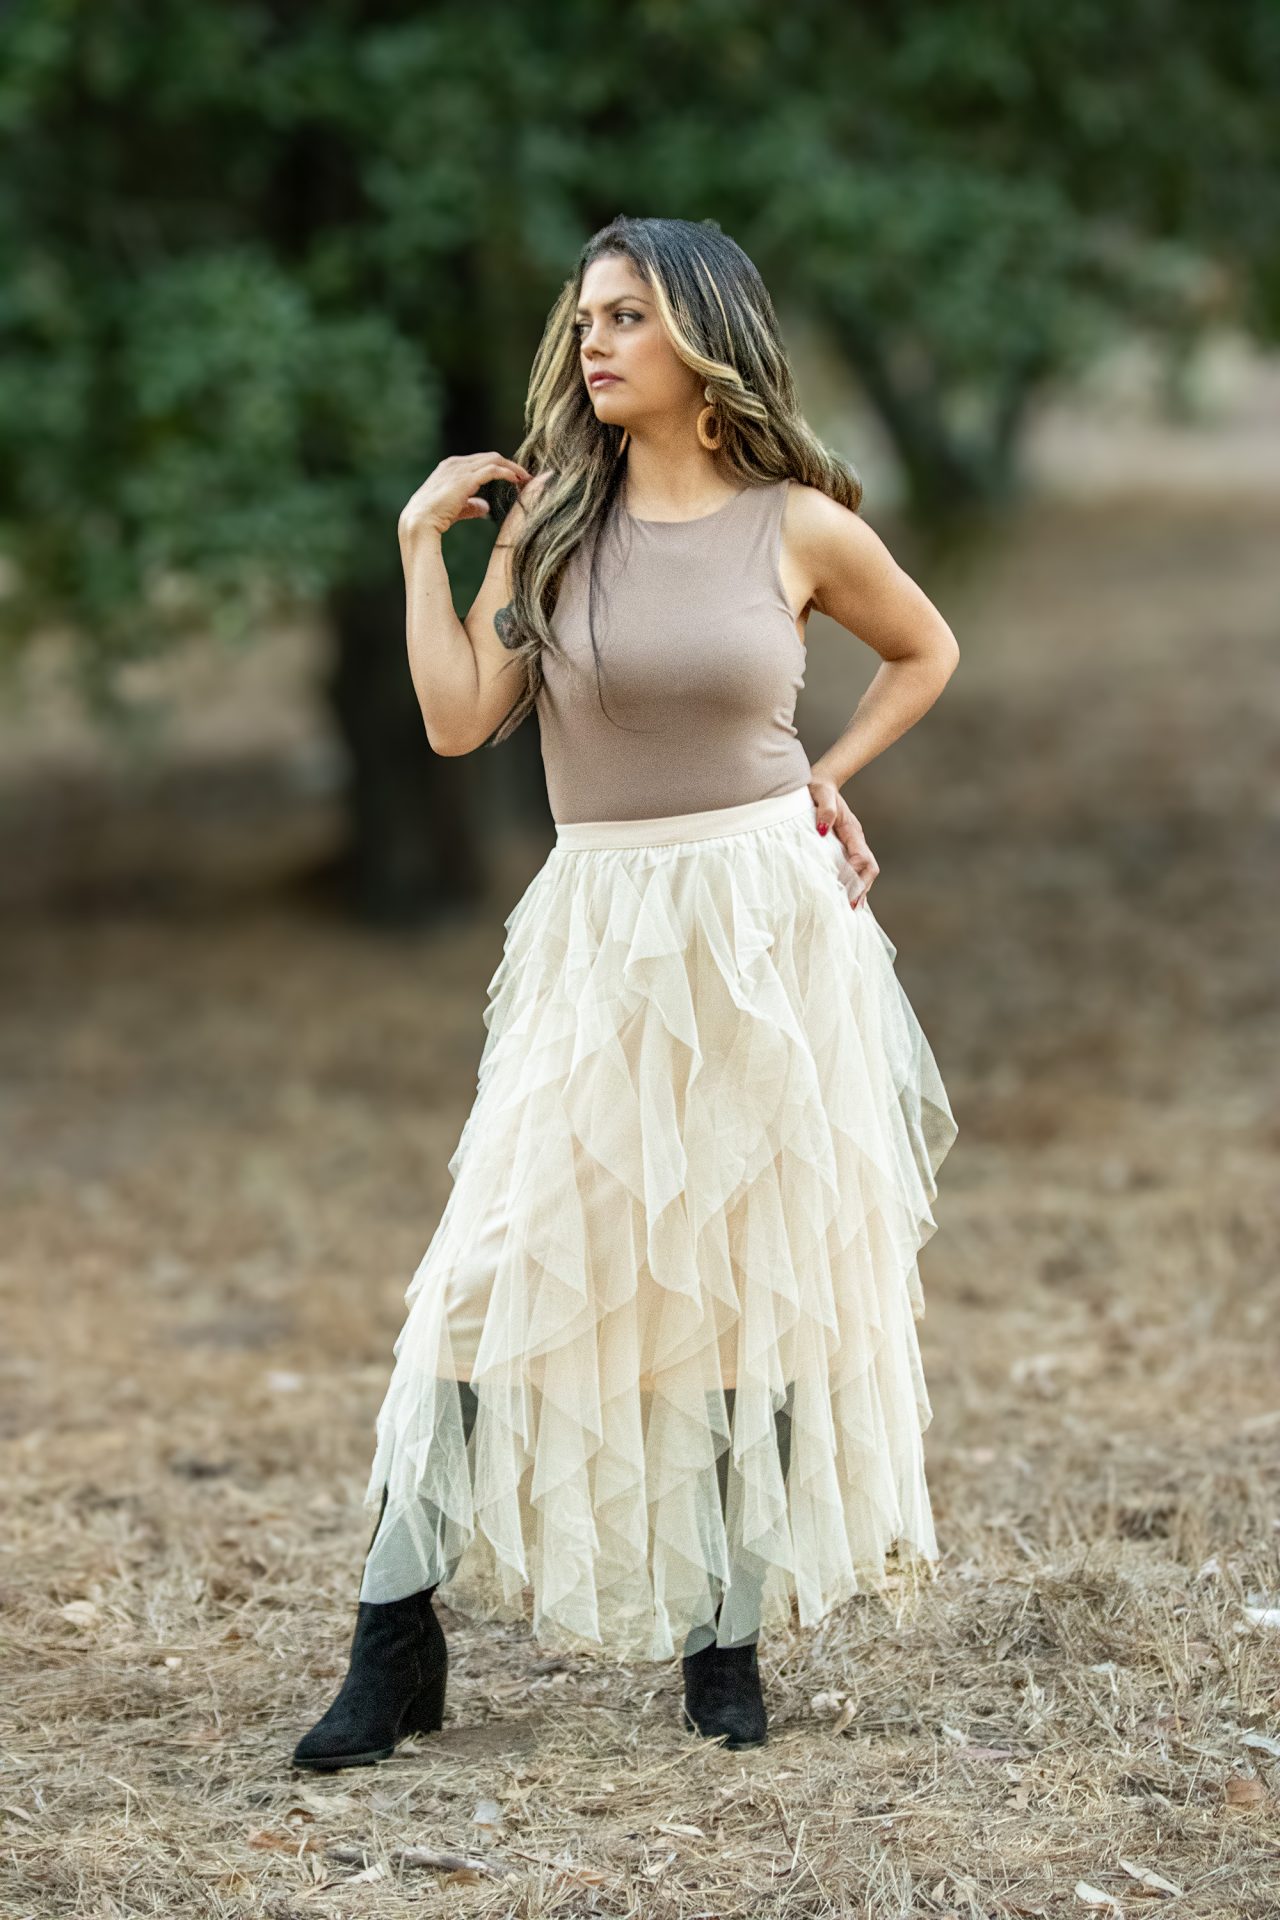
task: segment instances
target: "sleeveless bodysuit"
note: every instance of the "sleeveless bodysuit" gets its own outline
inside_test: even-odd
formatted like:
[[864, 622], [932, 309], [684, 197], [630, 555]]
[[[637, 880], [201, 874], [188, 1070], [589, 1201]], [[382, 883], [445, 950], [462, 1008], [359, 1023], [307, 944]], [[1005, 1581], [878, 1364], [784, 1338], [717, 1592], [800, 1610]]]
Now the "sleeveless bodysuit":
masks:
[[591, 541], [581, 543], [566, 566], [551, 626], [559, 650], [544, 649], [536, 709], [549, 801], [555, 822], [643, 819], [736, 805], [780, 795], [808, 783], [811, 765], [792, 720], [805, 669], [805, 654], [780, 577], [781, 522], [790, 482], [785, 480], [744, 490], [713, 512], [684, 522], [637, 519], [617, 503], [602, 533], [592, 620], [599, 661], [599, 681], [586, 617]]

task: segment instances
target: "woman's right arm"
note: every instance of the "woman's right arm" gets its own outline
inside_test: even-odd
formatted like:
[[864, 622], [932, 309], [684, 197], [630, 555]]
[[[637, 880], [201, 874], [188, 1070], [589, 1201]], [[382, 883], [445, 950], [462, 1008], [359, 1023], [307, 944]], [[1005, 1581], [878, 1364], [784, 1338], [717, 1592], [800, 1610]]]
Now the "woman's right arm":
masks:
[[516, 663], [503, 646], [494, 619], [510, 600], [510, 546], [525, 505], [517, 499], [502, 523], [481, 587], [464, 622], [456, 614], [442, 550], [443, 534], [459, 520], [485, 517], [491, 509], [477, 489], [491, 479], [506, 479], [523, 488], [534, 480], [525, 467], [496, 453], [446, 457], [418, 490], [401, 513], [398, 530], [406, 590], [406, 632], [410, 670], [431, 747], [444, 757], [470, 753], [490, 737], [522, 691], [512, 671]]

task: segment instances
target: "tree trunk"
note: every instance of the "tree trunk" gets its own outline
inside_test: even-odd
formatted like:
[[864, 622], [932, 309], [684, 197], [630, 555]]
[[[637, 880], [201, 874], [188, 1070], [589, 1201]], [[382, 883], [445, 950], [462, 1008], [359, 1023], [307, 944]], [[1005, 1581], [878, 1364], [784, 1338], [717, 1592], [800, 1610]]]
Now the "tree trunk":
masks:
[[342, 864], [349, 902], [357, 916], [371, 923], [395, 927], [421, 926], [457, 912], [483, 897], [486, 878], [469, 798], [475, 787], [465, 760], [439, 756], [430, 746], [410, 674], [406, 649], [403, 583], [399, 581], [343, 587], [330, 596], [336, 653], [327, 686], [350, 761], [348, 796], [350, 836]]
[[961, 528], [1005, 501], [1012, 490], [1018, 439], [1030, 402], [1047, 370], [1047, 355], [1033, 348], [1011, 367], [993, 395], [987, 419], [978, 430], [963, 438], [947, 430], [939, 395], [922, 382], [907, 386], [895, 373], [883, 339], [862, 310], [848, 299], [829, 302], [830, 319], [854, 371], [887, 429], [903, 469], [909, 512], [918, 523], [946, 534], [947, 527]]
[[[485, 833], [516, 817], [526, 821], [548, 813], [535, 715], [507, 742], [460, 757], [439, 757], [428, 742], [406, 655], [404, 586], [398, 570], [385, 581], [342, 588], [331, 597], [337, 653], [329, 690], [351, 760], [351, 839], [345, 863], [353, 908], [368, 921], [395, 926], [421, 925], [466, 909], [486, 896], [490, 875], [484, 853]], [[444, 368], [443, 452], [459, 453], [508, 448], [508, 433], [493, 418], [501, 403], [484, 368], [489, 358], [470, 341], [457, 363]], [[464, 612], [478, 589], [488, 559], [489, 539], [474, 523], [462, 523], [446, 536], [446, 560], [456, 603]], [[459, 307], [474, 279], [473, 265], [461, 256], [453, 282]]]

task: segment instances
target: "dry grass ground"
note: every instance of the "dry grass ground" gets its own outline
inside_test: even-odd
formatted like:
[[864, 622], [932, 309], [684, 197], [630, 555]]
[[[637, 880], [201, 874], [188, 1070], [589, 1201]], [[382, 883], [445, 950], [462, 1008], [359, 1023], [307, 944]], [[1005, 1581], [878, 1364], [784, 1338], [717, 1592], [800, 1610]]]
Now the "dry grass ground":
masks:
[[[965, 657], [939, 708], [849, 789], [884, 869], [873, 900], [950, 1088], [960, 1128], [922, 1268], [929, 1309], [920, 1329], [936, 1415], [926, 1441], [943, 1561], [923, 1591], [860, 1600], [819, 1629], [762, 1645], [772, 1742], [731, 1756], [678, 1730], [679, 1667], [546, 1658], [520, 1634], [446, 1617], [455, 1660], [445, 1728], [378, 1767], [320, 1779], [291, 1773], [287, 1754], [342, 1675], [367, 1524], [358, 1508], [405, 1287], [445, 1198], [445, 1166], [473, 1091], [483, 994], [508, 910], [546, 843], [509, 840], [492, 912], [481, 924], [394, 942], [338, 927], [284, 884], [333, 835], [331, 803], [283, 780], [269, 754], [193, 762], [145, 789], [15, 754], [5, 786], [2, 1107], [5, 1529], [0, 1594], [5, 1660], [0, 1908], [7, 1920], [61, 1916], [643, 1915], [645, 1919], [1170, 1914], [1268, 1920], [1280, 1912], [1280, 1615], [1280, 1446], [1279, 754], [1273, 524], [1240, 508], [1030, 515], [942, 598]], [[816, 753], [867, 678], [830, 629], [814, 637], [804, 734]]]

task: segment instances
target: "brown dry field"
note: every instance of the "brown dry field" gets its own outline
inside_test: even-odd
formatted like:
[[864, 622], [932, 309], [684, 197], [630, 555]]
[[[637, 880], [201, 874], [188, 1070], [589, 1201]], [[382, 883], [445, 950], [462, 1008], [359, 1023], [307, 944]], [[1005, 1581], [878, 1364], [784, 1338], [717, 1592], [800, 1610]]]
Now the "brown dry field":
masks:
[[[762, 1643], [771, 1743], [735, 1756], [679, 1731], [679, 1666], [546, 1656], [521, 1632], [444, 1615], [454, 1658], [445, 1728], [378, 1766], [320, 1778], [291, 1772], [287, 1756], [342, 1676], [367, 1525], [359, 1505], [405, 1288], [438, 1216], [483, 1037], [481, 1009], [507, 914], [548, 840], [496, 834], [494, 902], [477, 922], [393, 939], [339, 924], [295, 879], [334, 840], [334, 801], [297, 761], [314, 729], [288, 648], [223, 671], [244, 691], [214, 744], [143, 781], [53, 750], [35, 718], [12, 727], [3, 785], [2, 1268], [8, 1333], [1, 1432], [8, 1505], [0, 1588], [5, 1664], [0, 1912], [25, 1916], [644, 1916], [646, 1920], [1169, 1913], [1260, 1920], [1280, 1914], [1280, 1614], [1280, 1510], [1280, 1074], [1280, 696], [1274, 514], [1242, 504], [1026, 510], [962, 571], [921, 577], [956, 627], [964, 658], [936, 709], [846, 789], [882, 865], [873, 903], [945, 1077], [960, 1128], [921, 1265], [928, 1308], [920, 1329], [935, 1415], [925, 1443], [943, 1556], [933, 1581], [860, 1598], [819, 1627]], [[816, 625], [801, 730], [813, 754], [838, 730], [870, 673], [864, 648]]]

